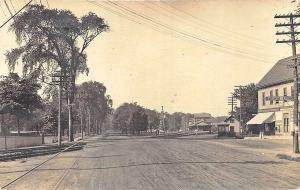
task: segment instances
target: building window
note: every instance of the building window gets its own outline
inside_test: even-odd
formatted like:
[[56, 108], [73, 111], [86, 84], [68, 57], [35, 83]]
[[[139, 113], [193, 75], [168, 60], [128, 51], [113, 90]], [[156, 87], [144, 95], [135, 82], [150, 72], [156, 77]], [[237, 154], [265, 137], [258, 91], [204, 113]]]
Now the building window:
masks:
[[275, 100], [275, 104], [278, 104], [279, 102], [278, 95], [279, 97], [278, 90], [279, 89], [275, 89], [275, 95], [276, 99]]
[[262, 92], [262, 103], [264, 107], [265, 105], [265, 100], [266, 102], [265, 97], [265, 92]]
[[[287, 88], [285, 86], [283, 89], [284, 94], [283, 94], [285, 98], [287, 95]], [[286, 98], [285, 100], [284, 98], [284, 102], [287, 102]]]
[[270, 104], [273, 105], [273, 90], [271, 90], [270, 93]]
[[289, 132], [289, 118], [288, 114], [284, 114], [283, 117], [283, 122], [284, 120], [283, 124], [284, 124], [283, 128], [283, 132]]

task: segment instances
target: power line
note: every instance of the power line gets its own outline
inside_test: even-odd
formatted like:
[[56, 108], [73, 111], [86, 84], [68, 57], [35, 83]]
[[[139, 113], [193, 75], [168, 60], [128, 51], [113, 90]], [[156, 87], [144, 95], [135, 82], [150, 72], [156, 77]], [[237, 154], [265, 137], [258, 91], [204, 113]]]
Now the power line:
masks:
[[[160, 6], [155, 2], [153, 2], [152, 5], [154, 5], [158, 7], [159, 9], [164, 10], [180, 19], [183, 22], [190, 23], [197, 27], [198, 28], [202, 31], [206, 31], [210, 34], [213, 34], [219, 36], [223, 38], [226, 37], [226, 38], [230, 37], [229, 35], [223, 36], [226, 34], [218, 32], [214, 29], [215, 30], [211, 30], [206, 28], [200, 27], [200, 25], [187, 19], [184, 19], [183, 17], [176, 14], [169, 10], [164, 7]], [[262, 56], [272, 56], [270, 53], [270, 55], [260, 52], [262, 51], [258, 52], [257, 51], [258, 48], [262, 48], [262, 46], [256, 46], [258, 44], [255, 44], [251, 43], [247, 45], [247, 48], [250, 48], [246, 51], [251, 51], [252, 53], [259, 54]], [[154, 9], [154, 8], [147, 5], [145, 5], [149, 3], [145, 2], [147, 3], [141, 2], [136, 2], [150, 9], [155, 11], [156, 12], [160, 11], [156, 9]], [[226, 46], [234, 49], [235, 47], [228, 45], [223, 42], [224, 46], [225, 44]], [[233, 41], [234, 40], [238, 42], [242, 42], [239, 40], [235, 37], [233, 37]], [[161, 13], [165, 16], [168, 17], [170, 16], [163, 13]], [[255, 45], [255, 47], [254, 46], [250, 47], [252, 46], [250, 45]], [[252, 50], [249, 50], [251, 49], [252, 47]], [[189, 21], [191, 22], [188, 22]]]
[[[179, 37], [184, 39], [187, 40], [195, 42], [197, 42], [197, 41], [186, 36], [180, 35], [178, 35], [178, 32], [176, 36], [180, 36]], [[261, 59], [257, 59], [257, 57], [256, 57], [253, 59], [253, 57], [250, 57], [249, 56], [246, 58], [250, 59], [252, 58], [252, 60], [257, 60], [256, 61], [258, 60], [265, 63], [266, 61]], [[233, 54], [233, 52], [226, 51], [228, 50], [226, 49], [222, 49], [222, 52], [229, 53]], [[235, 54], [235, 56], [238, 56], [244, 58], [247, 57], [239, 54]], [[155, 30], [157, 30], [158, 27], [161, 31], [162, 27], [160, 27], [156, 26]], [[214, 49], [216, 49], [215, 47], [207, 46], [208, 47]], [[168, 30], [166, 31], [170, 32], [168, 29], [164, 28], [164, 30]], [[119, 7], [115, 7], [113, 8], [118, 8], [120, 11], [120, 8]], [[154, 25], [155, 23], [154, 24], [151, 22], [150, 21], [151, 25]], [[220, 51], [220, 49], [217, 49], [218, 50]], [[124, 10], [121, 11], [124, 12]], [[150, 22], [146, 23], [149, 24], [149, 23]], [[172, 31], [173, 33], [175, 32], [173, 31]], [[174, 34], [171, 35], [174, 36]], [[128, 13], [127, 11], [126, 13]], [[144, 19], [143, 21], [145, 21]]]
[[3, 13], [5, 17], [6, 19], [7, 17], [7, 16], [3, 7], [2, 6], [0, 1], [0, 6], [1, 10]]
[[[0, 26], [0, 29], [4, 26], [12, 19], [24, 9], [34, 0], [31, 0], [18, 11], [13, 15], [5, 22]], [[6, 2], [5, 0], [3, 1]], [[9, 10], [9, 7], [8, 8]]]
[[12, 7], [14, 11], [15, 14], [16, 11], [13, 4], [11, 0], [9, 0]]
[[216, 42], [213, 42], [209, 40], [205, 39], [201, 38], [203, 37], [196, 36], [185, 31], [177, 29], [168, 25], [162, 23], [152, 18], [136, 12], [125, 6], [124, 5], [122, 6], [114, 2], [109, 1], [110, 2], [106, 2], [109, 3], [121, 8], [126, 11], [134, 15], [144, 19], [160, 26], [164, 28], [172, 31], [182, 35], [185, 37], [193, 39], [199, 41], [203, 45], [210, 48], [214, 48], [220, 51], [242, 56], [245, 58], [246, 58], [258, 61], [266, 62], [266, 60], [258, 59], [257, 56], [249, 55], [248, 53], [228, 47], [224, 46], [223, 45]]
[[124, 18], [124, 17], [128, 20], [129, 20], [138, 24], [142, 24], [141, 23], [136, 21], [130, 17], [129, 17], [125, 14], [123, 14], [113, 10], [114, 9], [108, 8], [105, 6], [101, 4], [94, 1], [88, 1], [88, 2], [93, 4], [101, 8], [114, 14]]
[[13, 15], [13, 14], [11, 10], [6, 1], [7, 0], [4, 0], [5, 6], [6, 4], [7, 9], [11, 15], [12, 17]]
[[256, 40], [258, 44], [265, 45], [261, 42], [263, 41], [262, 39], [258, 39], [252, 36], [247, 35], [239, 33], [235, 31], [230, 30], [227, 28], [225, 28], [207, 21], [203, 19], [197, 17], [190, 13], [171, 5], [166, 2], [162, 1], [159, 1], [167, 5], [177, 11], [189, 16], [199, 23], [205, 24], [209, 27], [213, 27], [219, 30], [220, 29], [221, 29], [226, 32], [231, 33], [233, 33], [243, 38], [248, 38], [252, 40]]

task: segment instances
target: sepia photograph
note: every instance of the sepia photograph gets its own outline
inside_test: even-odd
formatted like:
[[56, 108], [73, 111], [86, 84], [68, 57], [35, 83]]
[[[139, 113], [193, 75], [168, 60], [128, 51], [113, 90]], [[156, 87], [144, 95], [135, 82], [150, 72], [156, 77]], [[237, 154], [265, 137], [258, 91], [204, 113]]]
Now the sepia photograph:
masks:
[[300, 190], [300, 153], [299, 148], [300, 104], [299, 99], [300, 83], [300, 0], [0, 0], [0, 189], [7, 190], [241, 190]]

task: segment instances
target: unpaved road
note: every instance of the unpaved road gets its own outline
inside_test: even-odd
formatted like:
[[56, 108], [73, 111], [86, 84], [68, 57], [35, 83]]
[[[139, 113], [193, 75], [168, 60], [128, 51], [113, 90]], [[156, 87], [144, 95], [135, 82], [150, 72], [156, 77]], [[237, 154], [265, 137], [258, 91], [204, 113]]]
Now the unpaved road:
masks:
[[[207, 136], [176, 138], [123, 137], [114, 136], [105, 138], [101, 137], [90, 140], [85, 148], [80, 151], [64, 153], [49, 162], [40, 168], [7, 187], [7, 189], [68, 189], [72, 190], [79, 189], [126, 190], [161, 190], [224, 189], [295, 189], [300, 187], [300, 163], [276, 158], [273, 154], [267, 152], [271, 147], [284, 149], [286, 145], [281, 145], [268, 141], [252, 141], [231, 139], [221, 140], [213, 139]], [[46, 157], [29, 158], [24, 164], [19, 161], [0, 163], [0, 186], [20, 175]]]

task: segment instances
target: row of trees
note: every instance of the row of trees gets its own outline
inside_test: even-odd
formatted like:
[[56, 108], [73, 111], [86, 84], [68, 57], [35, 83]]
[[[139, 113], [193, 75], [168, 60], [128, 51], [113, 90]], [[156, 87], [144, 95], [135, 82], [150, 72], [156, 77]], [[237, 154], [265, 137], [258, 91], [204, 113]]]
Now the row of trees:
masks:
[[[52, 92], [51, 99], [43, 98], [39, 95], [38, 91], [41, 89], [41, 85], [37, 81], [34, 76], [21, 77], [15, 73], [11, 73], [7, 76], [2, 76], [0, 83], [0, 100], [1, 128], [2, 134], [8, 134], [8, 131], [13, 130], [17, 130], [19, 135], [21, 129], [41, 131], [46, 133], [55, 135], [57, 134], [58, 112], [58, 96], [57, 90]], [[89, 136], [90, 132], [99, 134], [102, 130], [102, 126], [106, 121], [109, 115], [112, 114], [112, 100], [109, 95], [106, 94], [106, 87], [101, 83], [93, 81], [88, 81], [76, 86], [76, 93], [73, 113], [74, 130], [82, 132], [85, 131]], [[63, 107], [61, 119], [62, 121], [63, 132], [67, 131], [68, 119], [67, 101], [63, 101]]]
[[144, 108], [136, 103], [124, 103], [116, 109], [113, 115], [112, 125], [115, 130], [119, 130], [125, 133], [137, 134], [143, 131], [153, 132], [158, 129], [172, 131], [178, 131], [185, 126], [187, 122], [193, 115], [179, 112], [176, 112], [172, 114], [166, 113], [160, 113], [155, 110]]
[[[255, 114], [257, 114], [258, 106], [258, 91], [255, 84], [253, 83], [251, 83], [242, 88], [235, 89], [233, 95], [234, 98], [238, 99], [241, 103], [240, 107], [235, 107], [234, 110], [233, 114], [239, 121], [240, 119], [240, 115], [243, 124], [247, 123], [250, 119], [254, 117]], [[242, 109], [239, 108], [242, 107]]]
[[[46, 81], [54, 73], [59, 70], [61, 75], [68, 76], [68, 81], [65, 86], [67, 103], [66, 109], [69, 117], [68, 124], [71, 131], [70, 140], [73, 140], [72, 130], [73, 128], [73, 119], [77, 117], [76, 112], [76, 108], [74, 108], [77, 93], [76, 80], [79, 74], [89, 73], [86, 50], [93, 40], [103, 32], [107, 31], [109, 27], [102, 18], [93, 13], [88, 14], [78, 18], [69, 10], [48, 9], [41, 5], [34, 4], [30, 6], [23, 12], [17, 15], [8, 29], [14, 33], [19, 46], [6, 52], [7, 63], [12, 73], [20, 62], [25, 78], [29, 76], [33, 77], [37, 80], [41, 80]], [[48, 99], [53, 99], [47, 103], [47, 111], [53, 115], [47, 119], [54, 125], [55, 121], [55, 102], [57, 98], [57, 89], [53, 86], [49, 86], [44, 89]], [[91, 121], [89, 123], [93, 122], [93, 118], [98, 117], [102, 118], [105, 114], [101, 111], [97, 111], [88, 104], [84, 107], [89, 107], [89, 117]], [[84, 114], [86, 110], [80, 111], [82, 119]], [[26, 107], [22, 108], [22, 116]], [[14, 107], [21, 106], [14, 103]], [[97, 87], [102, 86], [98, 84]]]
[[[32, 117], [37, 109], [43, 109], [43, 103], [42, 98], [38, 95], [38, 91], [41, 87], [36, 81], [34, 76], [28, 76], [23, 78], [19, 77], [19, 75], [15, 73], [11, 73], [7, 76], [2, 76], [0, 83], [0, 107], [1, 121], [1, 134], [6, 133], [9, 126], [13, 125], [13, 121], [15, 121], [15, 125], [19, 135], [20, 133], [20, 120], [23, 124], [26, 120], [27, 121], [35, 119]], [[8, 127], [6, 129], [3, 125], [4, 121], [4, 114], [11, 116], [10, 117], [15, 119], [8, 119], [9, 123]]]

